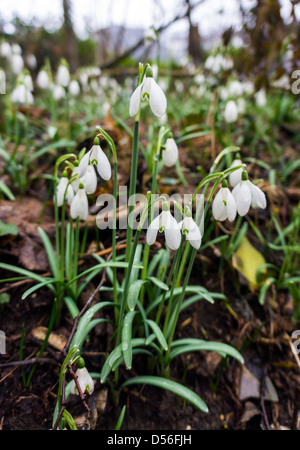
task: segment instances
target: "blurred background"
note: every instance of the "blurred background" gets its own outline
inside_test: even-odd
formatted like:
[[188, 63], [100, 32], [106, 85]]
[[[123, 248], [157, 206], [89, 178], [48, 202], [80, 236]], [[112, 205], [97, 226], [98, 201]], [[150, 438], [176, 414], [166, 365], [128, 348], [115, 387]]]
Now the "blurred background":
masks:
[[[10, 1], [0, 0], [0, 40], [20, 45], [28, 67], [38, 71], [48, 57], [54, 70], [63, 56], [68, 61], [72, 74], [81, 66], [96, 65], [103, 69], [118, 67], [136, 67], [136, 61], [156, 59], [159, 45], [159, 55], [161, 64], [167, 63], [186, 67], [188, 63], [197, 66], [203, 64], [209, 54], [214, 48], [230, 46], [235, 68], [239, 72], [245, 75], [252, 69], [264, 84], [275, 74], [278, 78], [296, 68], [300, 58], [299, 48], [300, 36], [300, 2], [296, 0], [202, 0], [119, 0], [36, 0]], [[151, 37], [151, 25], [158, 34]]]

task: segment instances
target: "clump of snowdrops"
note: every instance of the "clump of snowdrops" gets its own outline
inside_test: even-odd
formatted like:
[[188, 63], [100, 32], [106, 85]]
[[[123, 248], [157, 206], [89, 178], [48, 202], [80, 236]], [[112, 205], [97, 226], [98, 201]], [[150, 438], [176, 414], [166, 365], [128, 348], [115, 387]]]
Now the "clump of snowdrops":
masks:
[[[210, 292], [200, 285], [189, 284], [196, 254], [200, 251], [205, 219], [210, 208], [215, 219], [234, 221], [237, 215], [244, 216], [250, 208], [266, 208], [266, 199], [264, 193], [248, 179], [246, 168], [237, 153], [230, 167], [218, 172], [219, 165], [223, 158], [238, 151], [237, 147], [228, 147], [219, 154], [207, 175], [199, 183], [189, 201], [184, 204], [174, 197], [170, 198], [159, 193], [157, 179], [160, 168], [164, 165], [170, 167], [177, 162], [179, 151], [170, 129], [165, 125], [158, 128], [157, 141], [153, 143], [153, 161], [151, 187], [139, 212], [139, 221], [133, 228], [130, 218], [135, 212], [135, 202], [129, 201], [125, 253], [120, 252], [117, 234], [117, 173], [118, 169], [117, 152], [114, 142], [104, 129], [99, 126], [92, 147], [78, 157], [73, 154], [65, 155], [58, 160], [55, 172], [55, 205], [57, 229], [57, 271], [62, 286], [65, 279], [65, 215], [69, 203], [69, 220], [75, 222], [75, 231], [68, 248], [69, 258], [75, 250], [75, 265], [78, 257], [79, 222], [87, 219], [89, 210], [88, 195], [95, 193], [99, 176], [104, 182], [113, 178], [112, 227], [112, 252], [107, 260], [98, 257], [95, 266], [79, 275], [69, 268], [73, 275], [66, 284], [76, 291], [79, 278], [86, 277], [90, 280], [101, 272], [102, 278], [81, 312], [70, 295], [66, 303], [74, 319], [74, 327], [64, 351], [65, 359], [60, 372], [58, 400], [54, 414], [53, 428], [63, 428], [67, 422], [71, 429], [75, 424], [67, 410], [67, 397], [71, 394], [79, 394], [86, 406], [85, 395], [93, 392], [95, 379], [109, 384], [116, 400], [121, 390], [134, 384], [147, 384], [171, 391], [187, 400], [203, 412], [208, 412], [208, 407], [198, 395], [183, 384], [171, 380], [172, 362], [180, 354], [204, 350], [217, 352], [224, 357], [230, 356], [243, 363], [242, 355], [233, 347], [223, 343], [191, 338], [176, 339], [176, 329], [181, 311], [198, 301], [207, 301], [211, 303], [224, 297], [221, 293]], [[139, 150], [139, 136], [140, 118], [145, 108], [150, 107], [155, 119], [165, 115], [167, 108], [167, 100], [163, 91], [154, 78], [151, 67], [140, 64], [136, 88], [130, 98], [129, 113], [134, 120], [129, 197], [135, 199]], [[93, 317], [100, 309], [110, 309], [112, 314], [113, 338], [106, 348], [107, 355], [99, 372], [89, 373], [81, 354], [86, 339], [96, 325], [106, 320]], [[142, 355], [150, 361], [151, 372], [143, 375], [130, 377], [124, 382], [120, 368], [131, 369], [137, 354]], [[95, 294], [99, 292], [113, 291], [113, 300], [94, 302]], [[165, 245], [157, 250], [156, 242], [160, 233], [165, 239]], [[102, 150], [102, 141], [106, 142], [110, 152]], [[59, 178], [60, 164], [66, 165]], [[64, 218], [59, 228], [59, 213]], [[73, 378], [67, 383], [67, 374]]]

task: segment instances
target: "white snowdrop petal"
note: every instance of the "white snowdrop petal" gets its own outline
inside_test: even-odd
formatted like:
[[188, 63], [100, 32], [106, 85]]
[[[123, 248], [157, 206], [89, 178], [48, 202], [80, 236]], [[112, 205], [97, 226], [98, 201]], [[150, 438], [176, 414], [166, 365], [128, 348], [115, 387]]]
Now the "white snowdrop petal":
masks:
[[143, 86], [143, 83], [137, 87], [131, 96], [130, 100], [129, 113], [131, 117], [136, 115], [138, 113], [140, 106], [141, 90]]
[[187, 225], [188, 232], [186, 236], [186, 237], [190, 243], [195, 249], [199, 249], [201, 245], [202, 236], [199, 228], [195, 221], [191, 218], [189, 218], [190, 220], [188, 224]]
[[98, 160], [97, 169], [100, 176], [105, 180], [109, 180], [111, 177], [111, 166], [109, 161], [106, 155], [100, 147], [99, 146], [98, 155]]
[[56, 194], [57, 202], [57, 206], [59, 207], [63, 205], [64, 201], [64, 197], [66, 188], [68, 183], [68, 179], [66, 177], [62, 177], [59, 181], [58, 185], [57, 186], [57, 196]]
[[230, 192], [228, 188], [228, 193], [226, 201], [227, 205], [226, 204], [226, 209], [228, 220], [232, 222], [235, 219], [237, 211], [237, 208], [235, 199], [231, 192]]
[[156, 240], [158, 232], [160, 225], [161, 218], [161, 214], [159, 214], [151, 223], [149, 226], [146, 234], [146, 238], [148, 245], [153, 245]]
[[267, 205], [266, 201], [266, 197], [263, 191], [257, 186], [252, 183], [248, 180], [249, 182], [248, 186], [249, 186], [252, 195], [252, 199], [251, 206], [254, 208], [258, 208], [265, 209]]
[[78, 177], [81, 178], [85, 175], [89, 162], [91, 151], [91, 150], [84, 155], [80, 161], [78, 168]]
[[[231, 187], [235, 187], [241, 180], [242, 173], [243, 169], [241, 168], [229, 174], [229, 183]], [[235, 159], [231, 165], [230, 168], [232, 168], [238, 166], [242, 164], [242, 161], [238, 159]]]
[[153, 113], [158, 117], [160, 117], [164, 115], [166, 111], [167, 105], [167, 101], [165, 95], [163, 91], [153, 78], [151, 80], [151, 89], [149, 101], [150, 107]]
[[70, 211], [71, 216], [74, 220], [78, 217], [83, 220], [85, 220], [88, 216], [88, 202], [86, 194], [84, 189], [79, 189], [74, 198], [71, 204]]
[[165, 145], [166, 147], [162, 152], [162, 157], [164, 164], [168, 167], [169, 167], [173, 166], [176, 162], [178, 158], [178, 148], [176, 143], [174, 139], [172, 138], [168, 138]]
[[224, 201], [222, 189], [222, 187], [218, 192], [213, 202], [212, 207], [213, 217], [214, 215], [215, 220], [223, 221], [226, 220], [227, 216]]
[[97, 185], [97, 176], [93, 165], [88, 165], [84, 176], [82, 180], [85, 190], [88, 195], [92, 194], [96, 191]]
[[251, 195], [250, 189], [246, 181], [241, 181], [240, 183], [236, 185], [232, 192], [233, 197], [234, 196], [236, 203], [237, 207], [237, 211], [240, 216], [243, 216], [247, 214], [250, 207], [252, 198]]

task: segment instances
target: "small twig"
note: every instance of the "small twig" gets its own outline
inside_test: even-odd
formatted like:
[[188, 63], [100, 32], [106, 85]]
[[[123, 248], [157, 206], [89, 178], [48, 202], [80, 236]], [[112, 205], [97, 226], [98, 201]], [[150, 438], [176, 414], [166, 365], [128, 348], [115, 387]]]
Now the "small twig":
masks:
[[35, 357], [37, 358], [31, 358], [26, 360], [20, 361], [13, 361], [1, 364], [0, 363], [0, 368], [8, 367], [13, 366], [21, 366], [30, 364], [41, 363], [57, 364], [57, 361], [51, 360], [53, 359], [43, 357], [39, 358]]

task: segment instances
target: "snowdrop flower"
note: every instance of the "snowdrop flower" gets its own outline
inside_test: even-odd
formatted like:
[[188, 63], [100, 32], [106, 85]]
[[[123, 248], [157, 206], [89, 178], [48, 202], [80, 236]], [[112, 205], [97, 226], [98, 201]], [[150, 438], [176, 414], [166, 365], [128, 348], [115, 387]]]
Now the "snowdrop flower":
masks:
[[57, 84], [52, 86], [52, 90], [53, 98], [58, 101], [64, 98], [65, 96], [65, 89], [60, 85]]
[[168, 167], [169, 167], [173, 166], [176, 162], [178, 158], [178, 148], [176, 143], [174, 139], [172, 138], [168, 138], [165, 143], [165, 147], [162, 152], [162, 157], [164, 164]]
[[266, 93], [264, 89], [260, 89], [255, 95], [256, 106], [257, 105], [259, 107], [264, 107], [266, 104], [267, 99], [266, 97]]
[[69, 181], [66, 173], [64, 173], [62, 177], [61, 177], [57, 186], [57, 206], [60, 207], [63, 205], [65, 197], [65, 193], [66, 194], [66, 198], [69, 205], [71, 205], [72, 202], [74, 197], [74, 192], [72, 187], [69, 183]]
[[151, 44], [157, 40], [157, 37], [155, 32], [153, 28], [154, 27], [150, 27], [149, 29], [145, 31], [144, 36], [145, 46], [148, 48]]
[[23, 83], [24, 83], [25, 87], [32, 92], [33, 92], [34, 88], [33, 87], [33, 83], [32, 78], [29, 72], [28, 71], [24, 71], [20, 76], [19, 81]]
[[152, 221], [148, 229], [146, 234], [146, 238], [148, 245], [152, 245], [156, 241], [158, 230], [160, 233], [164, 232], [167, 245], [172, 250], [176, 250], [180, 247], [181, 238], [180, 225], [172, 215], [170, 212], [168, 203], [165, 200], [163, 204], [163, 209], [161, 213]]
[[37, 61], [35, 55], [31, 54], [28, 54], [26, 58], [26, 61], [29, 68], [34, 69], [37, 67]]
[[246, 215], [251, 205], [254, 208], [259, 208], [266, 209], [266, 198], [264, 193], [256, 186], [248, 180], [248, 175], [246, 171], [243, 171], [242, 176], [242, 180], [233, 188], [232, 194], [235, 199], [237, 207], [237, 211], [240, 216]]
[[84, 186], [81, 182], [79, 188], [71, 204], [70, 210], [70, 214], [73, 219], [75, 219], [78, 217], [83, 220], [86, 220], [88, 216], [88, 201]]
[[[241, 181], [242, 177], [243, 168], [240, 168], [229, 174], [229, 183], [231, 187], [234, 187]], [[233, 168], [237, 166], [242, 165], [242, 161], [238, 158], [236, 160], [235, 158], [230, 167], [231, 168]]]
[[227, 123], [231, 123], [236, 121], [238, 117], [238, 109], [236, 103], [232, 100], [231, 100], [227, 102], [224, 113], [224, 118]]
[[153, 78], [153, 74], [152, 69], [148, 67], [143, 81], [135, 90], [132, 95], [130, 99], [130, 103], [129, 112], [131, 117], [136, 115], [140, 109], [140, 101], [148, 102], [153, 113], [158, 117], [163, 116], [166, 111], [167, 101], [165, 95], [163, 91]]
[[19, 54], [23, 53], [22, 52], [22, 50], [20, 46], [20, 45], [15, 43], [16, 44], [12, 44], [12, 53]]
[[97, 170], [101, 178], [108, 181], [111, 177], [111, 166], [109, 161], [107, 157], [101, 148], [99, 144], [99, 139], [96, 137], [94, 140], [94, 144], [90, 150], [84, 155], [79, 164], [78, 170], [78, 174], [79, 178], [83, 177], [85, 174], [89, 164], [93, 165], [96, 164], [97, 166]]
[[64, 61], [60, 63], [60, 64], [57, 71], [56, 78], [58, 84], [64, 87], [67, 87], [69, 84], [70, 79], [70, 75], [69, 70], [65, 61]]
[[216, 220], [223, 221], [227, 219], [232, 222], [236, 218], [237, 209], [235, 199], [230, 191], [226, 180], [224, 180], [221, 187], [216, 196], [214, 200], [212, 205], [212, 209], [213, 215]]
[[2, 42], [0, 46], [0, 54], [5, 58], [9, 59], [11, 57], [12, 51], [10, 44], [7, 42]]
[[69, 88], [69, 92], [71, 96], [75, 96], [79, 95], [80, 91], [80, 87], [78, 82], [76, 81], [78, 80], [72, 80], [70, 83]]
[[84, 184], [84, 188], [86, 192], [86, 194], [90, 195], [94, 193], [96, 191], [97, 187], [97, 176], [93, 165], [88, 165], [85, 174], [81, 179], [82, 183]]
[[233, 80], [229, 85], [228, 89], [229, 95], [229, 96], [236, 97], [241, 96], [243, 93], [243, 85], [237, 80]]
[[33, 96], [29, 89], [22, 83], [21, 83], [16, 86], [12, 92], [12, 96], [11, 98], [13, 103], [17, 103], [26, 104], [30, 105], [33, 104], [34, 100]]
[[[93, 393], [94, 389], [94, 382], [85, 366], [84, 368], [79, 368], [76, 370], [76, 374], [81, 391], [83, 394], [87, 391], [90, 395]], [[79, 393], [76, 385], [75, 380], [72, 380], [70, 390], [71, 394], [75, 394], [78, 395]]]
[[191, 216], [191, 213], [189, 209], [188, 211], [182, 222], [180, 224], [182, 231], [186, 238], [195, 249], [199, 249], [201, 245], [201, 242], [202, 238], [200, 230], [197, 224], [193, 219]]
[[22, 57], [21, 54], [17, 53], [13, 53], [10, 61], [12, 70], [15, 75], [19, 75], [22, 71], [24, 67], [24, 62]]
[[36, 80], [37, 85], [39, 88], [43, 90], [47, 90], [48, 89], [50, 85], [50, 81], [49, 76], [46, 70], [45, 69], [41, 69], [38, 74]]

